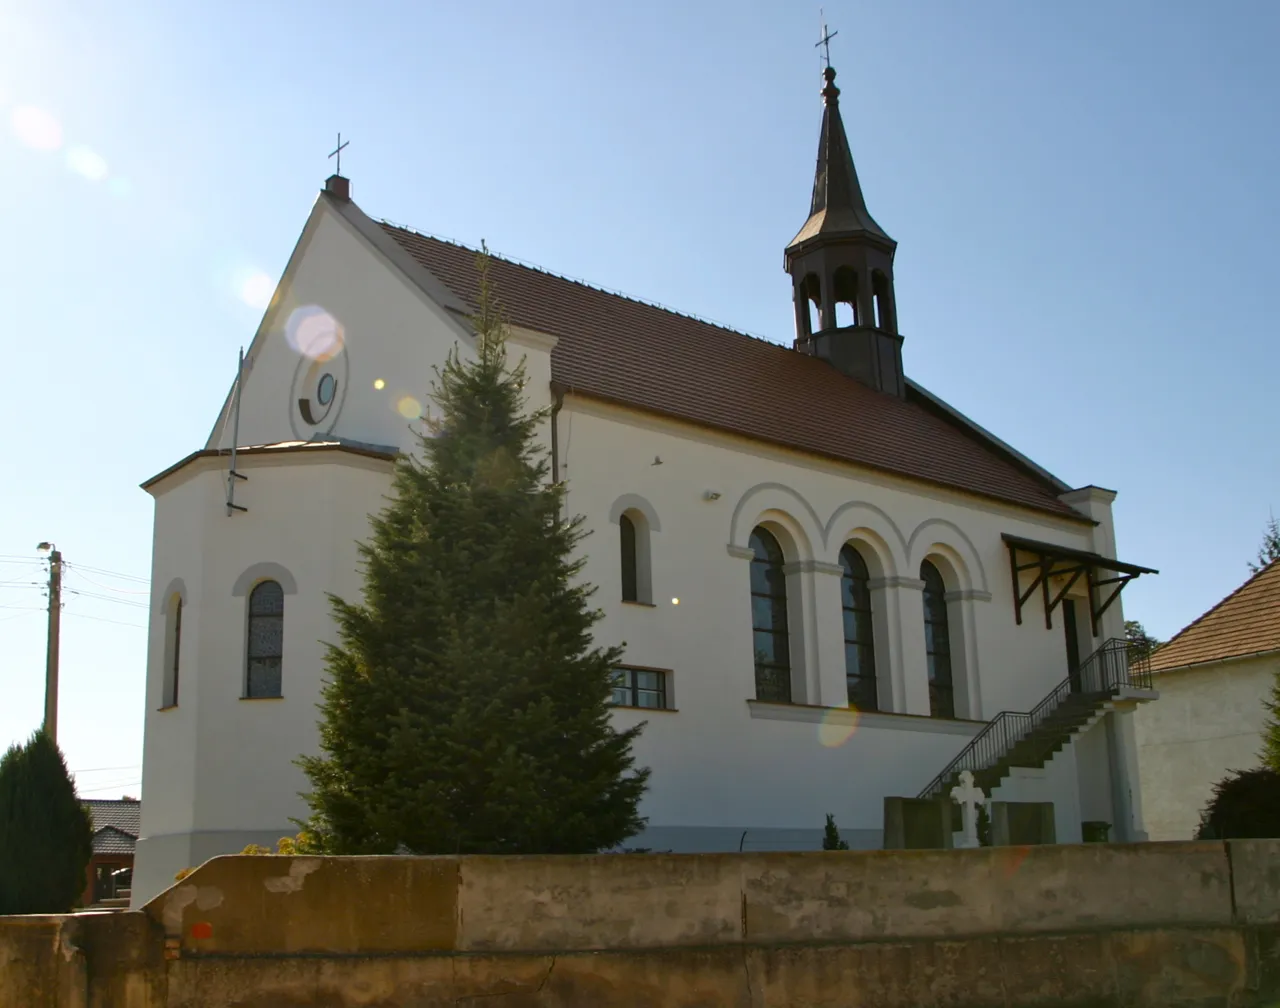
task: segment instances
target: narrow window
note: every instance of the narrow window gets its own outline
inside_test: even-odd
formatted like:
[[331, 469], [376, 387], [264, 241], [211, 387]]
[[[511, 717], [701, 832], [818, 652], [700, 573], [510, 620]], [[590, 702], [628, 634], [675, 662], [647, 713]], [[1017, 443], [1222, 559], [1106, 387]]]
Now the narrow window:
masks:
[[955, 718], [955, 711], [946, 592], [942, 577], [935, 565], [927, 560], [921, 564], [920, 575], [925, 584], [923, 592], [923, 603], [931, 716], [939, 718]]
[[868, 568], [859, 551], [850, 544], [841, 549], [840, 560], [843, 569], [842, 594], [847, 692], [848, 702], [851, 707], [862, 710], [878, 710], [878, 701], [873, 636], [873, 620]]
[[253, 589], [249, 597], [246, 698], [281, 697], [284, 594], [281, 585], [275, 581], [263, 581]]
[[620, 668], [615, 671], [611, 701], [613, 705], [654, 709], [668, 709], [666, 682], [666, 675], [663, 671], [648, 669]]
[[792, 697], [784, 558], [776, 538], [764, 528], [757, 527], [751, 536], [750, 545], [754, 554], [751, 564], [752, 625], [755, 666], [756, 696], [759, 700], [789, 703]]
[[639, 602], [637, 564], [637, 539], [635, 523], [629, 515], [624, 514], [619, 517], [621, 551], [622, 601]]
[[169, 601], [165, 655], [166, 659], [165, 663], [161, 707], [169, 707], [178, 705], [181, 648], [181, 630], [183, 602], [181, 594], [175, 594]]

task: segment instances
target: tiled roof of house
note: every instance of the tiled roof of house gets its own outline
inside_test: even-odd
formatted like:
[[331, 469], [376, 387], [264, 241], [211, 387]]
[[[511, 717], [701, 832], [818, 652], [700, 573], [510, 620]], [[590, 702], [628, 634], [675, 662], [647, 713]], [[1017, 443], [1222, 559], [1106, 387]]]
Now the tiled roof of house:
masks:
[[1280, 649], [1280, 559], [1273, 562], [1154, 652], [1151, 658], [1151, 668], [1156, 672]]
[[93, 833], [93, 849], [95, 853], [133, 853], [140, 831], [141, 803], [135, 800], [98, 800], [90, 799], [83, 802], [91, 814]]
[[[1067, 517], [1083, 517], [1056, 497], [1062, 491], [990, 441], [946, 418], [923, 397], [910, 392], [906, 400], [872, 390], [819, 359], [773, 343], [494, 256], [490, 273], [498, 299], [510, 323], [559, 338], [552, 355], [552, 377], [569, 391], [802, 451]], [[477, 295], [476, 250], [383, 222], [386, 233], [462, 301], [474, 306]]]
[[94, 854], [131, 854], [135, 852], [137, 837], [129, 834], [113, 826], [106, 826], [95, 831], [92, 837], [92, 849]]

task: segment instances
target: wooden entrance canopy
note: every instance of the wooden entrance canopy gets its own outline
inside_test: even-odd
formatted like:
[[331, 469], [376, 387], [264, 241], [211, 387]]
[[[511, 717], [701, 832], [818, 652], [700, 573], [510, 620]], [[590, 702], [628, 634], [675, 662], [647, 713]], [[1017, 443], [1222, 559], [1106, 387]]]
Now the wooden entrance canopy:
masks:
[[[1125, 585], [1142, 574], [1159, 574], [1157, 570], [1123, 562], [1094, 553], [1006, 534], [1001, 537], [1009, 548], [1016, 622], [1021, 625], [1023, 608], [1038, 588], [1042, 592], [1046, 627], [1052, 629], [1052, 612], [1083, 576], [1088, 587], [1092, 633], [1096, 638], [1100, 618], [1118, 597]], [[1051, 589], [1050, 580], [1062, 576], [1067, 577], [1066, 583], [1055, 594]], [[1026, 588], [1022, 589], [1022, 573], [1034, 570], [1034, 577]]]

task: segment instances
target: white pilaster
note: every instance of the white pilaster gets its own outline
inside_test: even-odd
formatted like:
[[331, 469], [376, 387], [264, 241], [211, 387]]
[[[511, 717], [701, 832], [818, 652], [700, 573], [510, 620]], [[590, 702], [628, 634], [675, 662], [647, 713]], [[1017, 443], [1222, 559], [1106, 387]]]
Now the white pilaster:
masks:
[[924, 580], [897, 576], [870, 580], [876, 639], [877, 673], [883, 695], [885, 685], [889, 686], [889, 695], [881, 697], [881, 708], [898, 713], [930, 715], [927, 673], [927, 655], [924, 631], [922, 591], [924, 587]]
[[1143, 819], [1137, 745], [1134, 724], [1134, 710], [1113, 710], [1106, 715], [1107, 736], [1111, 759], [1112, 792], [1117, 842], [1146, 842], [1148, 838]]

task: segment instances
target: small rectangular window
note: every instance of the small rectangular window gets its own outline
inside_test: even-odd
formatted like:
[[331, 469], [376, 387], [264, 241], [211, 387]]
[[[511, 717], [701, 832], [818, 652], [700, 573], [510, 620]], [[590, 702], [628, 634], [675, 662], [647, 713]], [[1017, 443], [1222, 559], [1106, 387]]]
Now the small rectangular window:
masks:
[[615, 669], [611, 700], [612, 705], [653, 709], [669, 709], [667, 683], [667, 672], [661, 670], [630, 668]]

